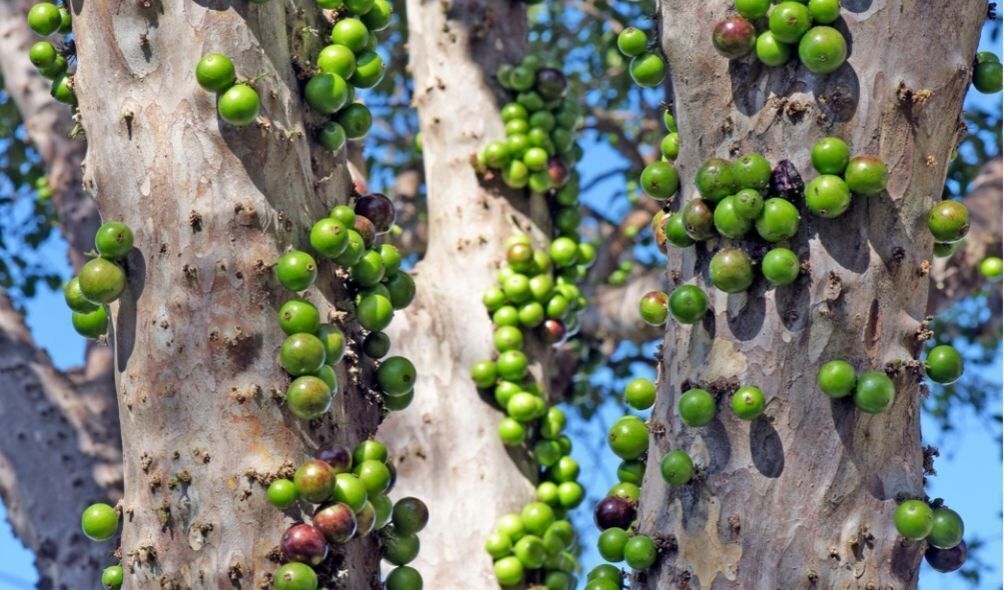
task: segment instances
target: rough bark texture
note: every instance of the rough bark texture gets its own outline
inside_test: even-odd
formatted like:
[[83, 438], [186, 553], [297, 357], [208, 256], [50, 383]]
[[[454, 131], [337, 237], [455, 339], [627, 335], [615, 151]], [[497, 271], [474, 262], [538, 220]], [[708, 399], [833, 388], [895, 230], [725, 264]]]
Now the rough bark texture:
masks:
[[425, 259], [415, 268], [418, 296], [408, 312], [396, 319], [391, 331], [394, 351], [413, 359], [420, 372], [415, 397], [408, 411], [390, 417], [380, 431], [398, 459], [399, 478], [395, 494], [421, 497], [430, 505], [431, 521], [421, 535], [424, 548], [416, 562], [428, 588], [487, 588], [495, 585], [491, 560], [481, 547], [500, 515], [517, 510], [532, 497], [532, 487], [520, 467], [525, 458], [511, 457], [497, 437], [497, 424], [504, 415], [479, 396], [468, 373], [472, 362], [492, 356], [492, 324], [480, 302], [483, 291], [495, 284], [495, 272], [504, 256], [502, 243], [513, 231], [534, 231], [525, 213], [529, 208], [525, 194], [482, 186], [472, 167], [470, 158], [490, 140], [504, 136], [499, 110], [503, 95], [490, 76], [502, 61], [517, 62], [525, 48], [526, 18], [521, 4], [483, 0], [459, 0], [448, 4], [409, 0], [408, 9], [410, 63], [415, 82], [414, 106], [418, 109], [424, 145], [424, 162], [428, 193], [429, 236]]
[[[121, 549], [129, 588], [261, 588], [278, 565], [268, 556], [292, 520], [266, 502], [263, 484], [278, 472], [288, 471], [324, 442], [356, 443], [375, 429], [381, 409], [364, 387], [356, 385], [361, 373], [347, 361], [338, 369], [343, 387], [330, 417], [308, 426], [277, 404], [289, 381], [275, 359], [282, 338], [275, 309], [289, 296], [273, 277], [271, 265], [287, 247], [306, 248], [309, 226], [350, 193], [350, 182], [343, 158], [335, 158], [312, 143], [320, 119], [303, 104], [293, 63], [306, 61], [322, 43], [320, 13], [287, 3], [85, 1], [72, 2], [80, 68], [74, 80], [88, 142], [84, 179], [106, 219], [122, 219], [134, 229], [136, 248], [125, 261], [129, 285], [112, 312], [126, 484]], [[198, 88], [193, 70], [202, 53], [228, 53], [242, 78], [255, 78], [263, 109], [256, 125], [235, 129], [218, 120], [213, 96]], [[347, 545], [344, 562], [336, 558], [331, 568], [340, 588], [368, 588], [377, 583], [375, 541], [370, 538]], [[350, 309], [341, 277], [322, 262], [320, 279], [308, 295], [322, 308]], [[347, 319], [342, 325], [351, 336], [359, 332]]]
[[[862, 370], [909, 364], [920, 350], [916, 332], [926, 312], [932, 239], [926, 227], [926, 212], [942, 191], [948, 158], [958, 136], [958, 117], [987, 4], [981, 1], [856, 0], [843, 2], [843, 19], [837, 26], [853, 41], [849, 63], [828, 77], [813, 76], [794, 62], [783, 68], [764, 68], [751, 58], [731, 64], [714, 52], [710, 40], [711, 24], [725, 16], [730, 1], [663, 0], [661, 7], [662, 45], [672, 71], [682, 149], [679, 165], [684, 183], [682, 202], [696, 194], [691, 181], [699, 164], [710, 156], [733, 157], [747, 150], [761, 151], [772, 163], [787, 157], [810, 180], [809, 149], [818, 138], [831, 134], [846, 138], [854, 153], [877, 155], [887, 162], [892, 175], [886, 192], [874, 198], [856, 197], [850, 211], [836, 221], [813, 217], [803, 210], [801, 229], [790, 246], [810, 263], [810, 272], [788, 287], [769, 290], [761, 278], [747, 294], [729, 296], [713, 288], [704, 276], [710, 256], [724, 239], [672, 254], [669, 264], [672, 285], [696, 282], [708, 291], [714, 312], [696, 326], [669, 323], [661, 361], [660, 397], [653, 414], [653, 436], [641, 505], [641, 530], [667, 541], [662, 558], [637, 588], [914, 588], [923, 545], [899, 539], [892, 522], [897, 494], [923, 495], [917, 369], [896, 369], [897, 400], [889, 412], [873, 416], [856, 411], [849, 399], [830, 401], [814, 384], [820, 363], [842, 357]], [[719, 416], [702, 430], [683, 426], [675, 410], [680, 391], [699, 384], [719, 392]], [[734, 417], [723, 391], [737, 383], [758, 385], [768, 397], [765, 416], [749, 424]], [[700, 478], [686, 487], [670, 489], [659, 476], [659, 459], [670, 449], [687, 449], [700, 467]]]

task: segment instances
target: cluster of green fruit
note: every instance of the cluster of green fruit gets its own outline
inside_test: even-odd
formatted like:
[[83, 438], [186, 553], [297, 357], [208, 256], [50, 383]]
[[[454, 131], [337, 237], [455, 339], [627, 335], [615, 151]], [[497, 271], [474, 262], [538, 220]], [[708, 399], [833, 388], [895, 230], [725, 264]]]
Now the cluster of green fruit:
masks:
[[[119, 523], [119, 513], [115, 508], [105, 503], [96, 503], [86, 507], [81, 516], [81, 528], [86, 537], [94, 541], [105, 541], [114, 536], [118, 529]], [[108, 567], [103, 570], [101, 578], [102, 587], [111, 590], [117, 590], [122, 587], [124, 574], [121, 564], [117, 564]]]
[[367, 134], [372, 124], [372, 116], [365, 104], [354, 102], [355, 90], [373, 88], [382, 80], [385, 72], [385, 64], [376, 50], [378, 39], [376, 33], [390, 26], [393, 14], [393, 6], [390, 0], [317, 0], [321, 8], [337, 10], [334, 14], [336, 18], [330, 34], [331, 43], [320, 50], [316, 59], [316, 72], [305, 85], [304, 94], [306, 101], [314, 110], [333, 117], [320, 131], [319, 141], [327, 149], [334, 151], [341, 149], [347, 139], [361, 139]]
[[44, 202], [51, 200], [55, 193], [55, 192], [49, 181], [48, 177], [44, 176], [40, 176], [35, 183], [37, 201]]
[[[415, 284], [410, 275], [401, 269], [402, 255], [392, 244], [375, 245], [376, 240], [391, 229], [395, 218], [394, 207], [389, 198], [379, 192], [357, 197], [353, 207], [337, 205], [329, 216], [318, 221], [312, 226], [309, 236], [310, 246], [320, 256], [350, 270], [352, 282], [356, 289], [355, 304], [356, 320], [368, 332], [362, 344], [362, 352], [371, 359], [382, 359], [389, 351], [391, 341], [383, 331], [391, 322], [394, 311], [406, 308], [415, 297]], [[339, 387], [333, 367], [343, 358], [346, 343], [344, 333], [334, 324], [322, 324], [318, 309], [302, 297], [285, 302], [279, 311], [279, 325], [288, 336], [280, 348], [279, 359], [281, 365], [294, 379], [287, 390], [286, 401], [291, 411], [300, 418], [308, 420], [325, 415]], [[384, 394], [384, 403], [389, 410], [396, 411], [406, 408], [412, 400], [416, 375], [415, 366], [405, 357], [393, 356], [381, 362], [376, 372], [377, 383]], [[312, 254], [299, 250], [290, 250], [277, 261], [275, 271], [279, 283], [291, 292], [303, 292], [317, 280], [318, 266]]]
[[542, 60], [538, 55], [526, 55], [518, 65], [504, 64], [497, 69], [496, 78], [503, 88], [515, 93], [515, 99], [502, 107], [501, 114], [507, 139], [490, 141], [477, 155], [477, 167], [480, 171], [499, 170], [503, 182], [512, 189], [528, 188], [535, 193], [557, 192], [555, 199], [560, 206], [570, 207], [575, 204], [578, 192], [576, 183], [566, 191], [561, 189], [570, 183], [571, 175], [569, 171], [581, 156], [581, 151], [575, 141], [581, 113], [577, 95], [568, 91], [568, 82], [558, 63]]
[[907, 499], [898, 506], [894, 516], [894, 523], [899, 534], [908, 539], [916, 541], [926, 541], [928, 546], [925, 552], [925, 558], [931, 567], [937, 571], [945, 573], [956, 571], [965, 563], [967, 556], [967, 547], [964, 539], [964, 524], [962, 518], [954, 511], [944, 506], [940, 499], [930, 503], [916, 499]]
[[607, 280], [608, 284], [615, 286], [624, 286], [627, 282], [629, 277], [635, 266], [633, 260], [622, 260], [614, 270], [608, 275]]
[[519, 514], [512, 513], [501, 517], [486, 541], [485, 548], [494, 560], [494, 572], [499, 584], [504, 587], [516, 586], [524, 583], [549, 590], [572, 590], [576, 584], [574, 574], [579, 567], [576, 555], [579, 550], [576, 533], [570, 521], [564, 518], [564, 510], [542, 501], [535, 501], [525, 505]]
[[511, 446], [523, 444], [527, 437], [527, 427], [544, 418], [540, 430], [546, 439], [555, 441], [564, 425], [564, 415], [556, 408], [548, 408], [544, 390], [529, 375], [529, 359], [523, 351], [526, 330], [535, 330], [545, 343], [557, 345], [578, 331], [578, 316], [585, 308], [587, 302], [575, 283], [595, 259], [595, 248], [587, 242], [578, 243], [566, 236], [555, 238], [547, 250], [535, 250], [526, 234], [517, 234], [506, 240], [506, 263], [498, 272], [498, 285], [485, 292], [483, 301], [495, 328], [493, 339], [498, 355], [494, 360], [488, 359], [477, 361], [471, 366], [471, 377], [480, 389], [494, 389], [495, 402], [509, 414], [499, 425], [499, 434], [504, 443]]
[[319, 586], [318, 576], [314, 569], [324, 563], [330, 548], [379, 531], [382, 556], [389, 563], [398, 566], [389, 573], [385, 581], [386, 590], [422, 590], [422, 578], [418, 571], [406, 565], [416, 558], [420, 547], [418, 534], [426, 525], [430, 516], [426, 505], [418, 498], [406, 497], [393, 504], [388, 496], [397, 476], [385, 445], [376, 440], [364, 440], [351, 451], [337, 444], [319, 452], [317, 458], [306, 461], [297, 468], [292, 480], [282, 478], [273, 480], [267, 490], [268, 501], [279, 509], [288, 510], [300, 500], [315, 506], [309, 523], [301, 522], [288, 527], [279, 546], [286, 561], [272, 576], [275, 590], [316, 590]]
[[977, 54], [974, 65], [972, 82], [973, 86], [980, 92], [986, 94], [992, 94], [1000, 92], [1004, 83], [1004, 70], [998, 56], [991, 52], [984, 51]]
[[119, 298], [125, 288], [126, 278], [125, 272], [118, 262], [133, 248], [133, 234], [126, 224], [119, 222], [107, 222], [100, 227], [95, 236], [95, 246], [98, 256], [85, 263], [78, 274], [64, 285], [64, 297], [68, 306], [72, 311], [72, 323], [75, 330], [81, 335], [87, 338], [96, 339], [106, 334], [108, 322], [107, 310], [105, 306]]
[[[735, 7], [739, 15], [728, 17], [717, 23], [713, 30], [712, 41], [715, 48], [721, 55], [729, 59], [739, 59], [754, 51], [761, 62], [768, 66], [781, 66], [790, 60], [796, 44], [800, 62], [814, 74], [828, 74], [834, 72], [845, 62], [848, 52], [847, 42], [842, 33], [830, 25], [840, 18], [840, 0], [786, 0], [772, 6], [772, 0], [735, 0]], [[758, 35], [757, 24], [766, 29]]]
[[[52, 81], [51, 94], [57, 101], [74, 107], [78, 102], [72, 85], [72, 74], [68, 72], [69, 61], [73, 54], [73, 42], [64, 39], [53, 42], [46, 40], [41, 40], [33, 44], [29, 49], [29, 59], [43, 77]], [[32, 31], [41, 37], [49, 37], [53, 35], [67, 35], [72, 33], [72, 19], [69, 10], [64, 6], [46, 2], [38, 2], [32, 6], [27, 15], [27, 22]]]
[[217, 110], [220, 117], [230, 125], [245, 126], [254, 122], [260, 112], [260, 99], [256, 90], [251, 86], [251, 82], [237, 82], [235, 66], [227, 55], [216, 53], [210, 53], [202, 56], [196, 67], [195, 73], [197, 82], [205, 91], [217, 93]]
[[666, 69], [666, 63], [660, 53], [652, 50], [652, 43], [647, 35], [643, 30], [633, 27], [626, 27], [618, 34], [617, 41], [618, 50], [626, 57], [632, 58], [629, 64], [629, 74], [634, 82], [639, 86], [646, 88], [652, 88], [661, 84], [665, 77]]

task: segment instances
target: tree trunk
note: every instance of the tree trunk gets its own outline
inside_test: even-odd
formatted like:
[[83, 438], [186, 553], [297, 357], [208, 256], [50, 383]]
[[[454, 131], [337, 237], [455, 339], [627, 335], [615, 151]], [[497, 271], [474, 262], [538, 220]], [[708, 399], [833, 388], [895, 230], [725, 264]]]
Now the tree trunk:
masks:
[[[710, 157], [734, 157], [747, 150], [760, 151], [773, 162], [788, 158], [810, 179], [809, 149], [820, 136], [836, 135], [847, 140], [854, 153], [877, 155], [890, 165], [889, 189], [877, 197], [856, 197], [849, 212], [835, 221], [814, 217], [803, 209], [801, 229], [790, 245], [810, 265], [810, 271], [791, 286], [769, 289], [761, 279], [747, 294], [726, 296], [707, 282], [704, 268], [721, 239], [670, 253], [671, 285], [695, 281], [709, 293], [714, 311], [703, 324], [685, 326], [670, 322], [661, 355], [660, 395], [652, 419], [653, 436], [640, 510], [641, 531], [662, 538], [665, 549], [658, 564], [635, 584], [641, 588], [915, 588], [923, 543], [902, 541], [891, 522], [897, 495], [923, 495], [923, 457], [919, 429], [918, 329], [926, 313], [932, 240], [926, 226], [926, 212], [942, 192], [949, 156], [959, 135], [959, 114], [986, 9], [983, 1], [856, 0], [843, 2], [841, 30], [853, 41], [849, 63], [830, 76], [816, 77], [795, 64], [771, 70], [749, 58], [732, 64], [715, 54], [710, 38], [711, 24], [726, 16], [728, 1], [662, 0], [662, 45], [672, 72], [682, 149], [679, 165], [686, 198], [693, 192], [690, 180], [701, 162]], [[819, 392], [814, 380], [820, 363], [845, 358], [860, 370], [885, 369], [893, 374], [898, 396], [891, 411], [874, 416], [858, 412], [848, 398], [832, 401]], [[700, 384], [719, 393], [719, 416], [704, 429], [685, 428], [674, 410], [681, 390]], [[764, 417], [750, 424], [732, 416], [725, 393], [737, 383], [761, 386], [768, 399]], [[686, 449], [700, 468], [698, 480], [682, 488], [669, 488], [659, 475], [659, 459], [671, 449]]]
[[[279, 403], [289, 380], [275, 360], [282, 337], [275, 310], [289, 296], [273, 277], [272, 264], [287, 247], [306, 248], [309, 226], [351, 192], [343, 156], [334, 157], [313, 142], [321, 118], [304, 105], [293, 63], [307, 63], [324, 41], [316, 31], [326, 29], [319, 11], [287, 3], [149, 2], [89, 0], [72, 2], [80, 68], [74, 80], [88, 142], [84, 182], [96, 198], [104, 219], [122, 219], [134, 229], [136, 249], [126, 258], [127, 290], [112, 310], [125, 480], [121, 550], [128, 588], [263, 588], [278, 565], [271, 555], [290, 519], [266, 501], [264, 485], [279, 472], [288, 475], [322, 443], [354, 444], [375, 430], [381, 411], [360, 384], [352, 352], [338, 370], [343, 387], [330, 416], [309, 425], [292, 416]], [[230, 54], [241, 78], [253, 78], [263, 104], [258, 123], [238, 129], [217, 119], [214, 97], [197, 86], [193, 70], [202, 53]], [[369, 537], [346, 545], [344, 559], [332, 559], [321, 580], [340, 577], [339, 588], [371, 588], [378, 583], [376, 541]], [[320, 278], [308, 295], [322, 309], [352, 309], [342, 280], [329, 264], [322, 264]], [[359, 328], [347, 319], [343, 325], [351, 342], [359, 336]]]
[[[414, 272], [419, 292], [413, 305], [392, 325], [391, 336], [396, 352], [413, 359], [420, 372], [414, 401], [408, 411], [390, 416], [380, 433], [394, 450], [400, 475], [395, 494], [421, 497], [430, 505], [431, 521], [421, 535], [424, 549], [416, 562], [428, 588], [487, 588], [495, 585], [491, 560], [482, 545], [500, 515], [518, 510], [533, 497], [526, 458], [508, 452], [498, 438], [497, 425], [504, 415], [479, 396], [468, 371], [473, 362], [492, 356], [492, 324], [481, 303], [481, 294], [495, 283], [495, 272], [504, 256], [503, 241], [514, 232], [524, 231], [539, 238], [543, 217], [539, 207], [531, 207], [524, 191], [503, 190], [498, 182], [483, 186], [471, 166], [472, 157], [490, 140], [504, 136], [499, 110], [504, 97], [492, 76], [499, 63], [519, 61], [526, 48], [526, 15], [520, 3], [460, 0], [447, 4], [408, 0], [409, 55], [421, 128], [427, 189], [429, 238], [425, 256]], [[533, 370], [538, 379], [547, 363], [544, 356], [529, 354], [541, 363]]]

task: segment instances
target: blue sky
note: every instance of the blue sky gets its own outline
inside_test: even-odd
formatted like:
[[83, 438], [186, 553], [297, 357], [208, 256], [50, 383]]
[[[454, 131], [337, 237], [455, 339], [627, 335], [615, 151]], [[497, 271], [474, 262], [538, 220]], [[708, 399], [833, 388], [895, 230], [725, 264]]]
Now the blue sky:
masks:
[[[1001, 505], [1001, 449], [994, 430], [985, 416], [975, 416], [970, 412], [959, 412], [953, 433], [943, 439], [931, 422], [924, 418], [924, 431], [933, 437], [925, 442], [939, 445], [942, 455], [936, 460], [937, 476], [929, 479], [928, 494], [943, 497], [965, 520], [968, 538], [978, 537], [988, 542], [980, 557], [991, 567], [982, 573], [980, 588], [1001, 588]], [[43, 289], [28, 305], [28, 322], [38, 342], [47, 349], [58, 367], [66, 368], [79, 364], [83, 358], [84, 341], [72, 331], [69, 312], [60, 295]], [[593, 499], [615, 483], [616, 458], [604, 446], [600, 448], [600, 461], [594, 461], [596, 446], [588, 447], [582, 443], [586, 440], [603, 440], [606, 428], [602, 425], [613, 423], [623, 411], [617, 404], [605, 404], [592, 422], [574, 421], [570, 428], [575, 442], [574, 456], [582, 467], [583, 480]], [[11, 533], [2, 504], [0, 507], [0, 590], [33, 588], [37, 578], [32, 556]], [[594, 171], [584, 174], [584, 185], [594, 176], [622, 164], [619, 156], [605, 144], [586, 146], [586, 156], [579, 170]], [[595, 530], [591, 525], [591, 506], [584, 505], [577, 514], [584, 543], [583, 564], [586, 570], [601, 561], [595, 550]], [[972, 587], [958, 576], [938, 574], [923, 565], [920, 588], [924, 590], [968, 590]], [[613, 179], [597, 185], [584, 199], [607, 208], [610, 194], [624, 191], [623, 182]], [[65, 262], [66, 244], [55, 235], [43, 247], [43, 255], [50, 261], [57, 262], [65, 277], [70, 271]], [[986, 381], [1000, 389], [1002, 369], [999, 351], [995, 364], [984, 369]], [[1001, 94], [989, 97], [972, 94], [970, 101], [978, 101], [985, 106], [1000, 106]], [[999, 395], [993, 407], [987, 409], [987, 416], [1001, 412]], [[985, 37], [980, 48], [1001, 52]]]

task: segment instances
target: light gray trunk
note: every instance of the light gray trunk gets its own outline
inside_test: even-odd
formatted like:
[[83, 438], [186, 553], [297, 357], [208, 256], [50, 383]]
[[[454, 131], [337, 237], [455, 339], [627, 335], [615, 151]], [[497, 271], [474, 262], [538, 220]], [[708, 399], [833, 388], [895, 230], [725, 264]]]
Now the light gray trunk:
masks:
[[[306, 62], [322, 43], [320, 13], [285, 2], [250, 4], [89, 0], [72, 2], [80, 68], [74, 80], [88, 142], [84, 183], [94, 193], [104, 219], [124, 220], [136, 233], [136, 248], [125, 261], [129, 285], [112, 312], [126, 484], [121, 548], [128, 588], [261, 588], [278, 565], [270, 556], [291, 520], [266, 502], [264, 480], [303, 461], [323, 442], [355, 443], [377, 428], [379, 410], [348, 377], [349, 359], [338, 368], [343, 387], [331, 416], [311, 426], [290, 415], [278, 402], [289, 380], [277, 363], [276, 352], [283, 339], [275, 310], [289, 296], [273, 277], [272, 265], [287, 247], [306, 248], [309, 226], [350, 193], [350, 182], [343, 159], [322, 151], [313, 140], [321, 119], [303, 104], [292, 61]], [[263, 101], [259, 123], [243, 128], [230, 127], [218, 120], [213, 96], [200, 89], [194, 78], [195, 63], [209, 51], [229, 54], [242, 78], [262, 77], [255, 85]], [[369, 588], [377, 582], [375, 540], [369, 538], [347, 545], [344, 563], [334, 559], [331, 575], [343, 576], [342, 588]], [[351, 309], [342, 280], [334, 275], [332, 264], [322, 264], [320, 279], [309, 295], [321, 308]], [[344, 328], [355, 337], [359, 330], [351, 323]]]
[[[669, 322], [661, 357], [660, 396], [653, 414], [653, 435], [640, 510], [641, 531], [662, 539], [667, 548], [654, 568], [635, 582], [638, 588], [915, 588], [923, 544], [899, 539], [892, 522], [896, 496], [923, 494], [923, 472], [916, 359], [921, 343], [916, 336], [926, 310], [932, 240], [926, 226], [926, 212], [942, 192], [949, 156], [959, 136], [958, 118], [986, 8], [983, 1], [845, 0], [842, 15], [853, 41], [849, 64], [828, 77], [814, 76], [795, 64], [770, 70], [749, 59], [732, 64], [715, 54], [709, 37], [712, 24], [727, 14], [728, 1], [662, 0], [662, 45], [671, 66], [681, 144], [680, 169], [685, 203], [695, 192], [691, 181], [699, 164], [710, 156], [731, 157], [748, 150], [761, 151], [772, 163], [787, 158], [810, 180], [809, 148], [823, 135], [837, 135], [848, 141], [854, 153], [880, 156], [892, 171], [887, 192], [874, 198], [856, 197], [849, 213], [833, 221], [805, 213], [792, 246], [811, 265], [811, 271], [789, 287], [766, 289], [762, 279], [746, 294], [726, 296], [712, 287], [704, 275], [710, 255], [725, 240], [671, 253], [668, 269], [681, 277], [670, 285], [696, 281], [711, 295], [714, 315], [692, 327]], [[848, 399], [832, 401], [817, 390], [815, 375], [823, 361], [843, 357], [862, 370], [892, 368], [898, 396], [890, 412], [873, 416], [856, 411]], [[678, 395], [691, 384], [723, 389], [735, 382], [760, 386], [768, 399], [765, 417], [750, 424], [736, 418], [721, 394], [717, 419], [703, 429], [686, 428], [675, 414]], [[671, 449], [686, 449], [701, 468], [701, 479], [685, 487], [670, 489], [659, 475], [659, 459]]]
[[[424, 148], [423, 154], [428, 195], [428, 248], [415, 273], [418, 290], [416, 301], [391, 327], [394, 350], [415, 360], [419, 375], [414, 401], [408, 411], [391, 416], [381, 428], [381, 436], [394, 449], [400, 474], [395, 494], [420, 496], [430, 505], [431, 521], [420, 537], [424, 548], [415, 565], [423, 573], [426, 588], [489, 588], [497, 585], [483, 543], [500, 515], [519, 510], [534, 494], [528, 478], [526, 457], [508, 452], [497, 437], [497, 424], [504, 415], [479, 396], [468, 371], [473, 362], [492, 356], [492, 324], [481, 302], [481, 294], [495, 283], [495, 273], [504, 257], [503, 240], [518, 230], [542, 236], [527, 214], [531, 207], [524, 191], [501, 190], [497, 181], [484, 187], [471, 167], [472, 156], [490, 140], [505, 137], [498, 109], [505, 100], [492, 75], [500, 63], [519, 61], [526, 47], [526, 16], [520, 3], [468, 0], [443, 3], [412, 0], [408, 2], [409, 54]], [[547, 364], [547, 355], [533, 355], [537, 377]], [[534, 206], [533, 218], [543, 223], [542, 201]]]

